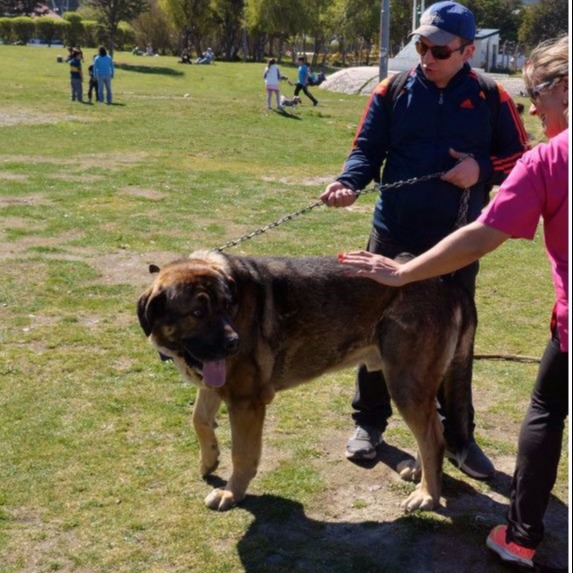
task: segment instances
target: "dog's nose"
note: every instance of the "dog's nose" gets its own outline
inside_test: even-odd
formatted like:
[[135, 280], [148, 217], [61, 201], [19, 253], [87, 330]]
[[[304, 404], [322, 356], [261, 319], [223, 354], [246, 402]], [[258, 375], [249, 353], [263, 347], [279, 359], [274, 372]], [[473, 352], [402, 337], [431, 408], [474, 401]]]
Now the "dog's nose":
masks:
[[235, 336], [230, 336], [226, 338], [225, 343], [225, 349], [227, 354], [234, 354], [239, 351], [240, 341], [238, 335], [233, 335]]

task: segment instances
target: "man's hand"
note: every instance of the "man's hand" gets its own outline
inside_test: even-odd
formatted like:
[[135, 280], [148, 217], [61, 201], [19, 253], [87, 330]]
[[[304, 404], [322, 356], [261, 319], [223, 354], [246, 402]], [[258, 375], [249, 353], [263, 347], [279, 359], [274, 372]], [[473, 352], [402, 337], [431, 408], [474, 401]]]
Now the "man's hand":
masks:
[[338, 181], [335, 181], [327, 186], [324, 192], [320, 195], [320, 199], [329, 207], [346, 207], [352, 205], [356, 200], [357, 196], [354, 191], [344, 186], [344, 184]]
[[449, 152], [452, 157], [458, 160], [458, 163], [441, 177], [441, 179], [463, 189], [469, 188], [477, 183], [479, 179], [479, 165], [474, 158], [466, 153], [456, 151], [450, 147]]

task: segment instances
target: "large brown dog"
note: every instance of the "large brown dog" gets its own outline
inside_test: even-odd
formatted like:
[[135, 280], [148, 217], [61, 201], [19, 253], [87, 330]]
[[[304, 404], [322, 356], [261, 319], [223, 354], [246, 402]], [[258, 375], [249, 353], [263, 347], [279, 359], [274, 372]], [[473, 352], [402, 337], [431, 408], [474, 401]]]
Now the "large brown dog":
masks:
[[201, 448], [201, 472], [205, 477], [218, 467], [219, 449], [215, 433], [215, 418], [222, 399], [228, 406], [232, 438], [232, 474], [225, 489], [214, 489], [204, 500], [211, 509], [226, 510], [243, 499], [250, 481], [255, 477], [261, 454], [264, 413], [277, 392], [310, 380], [332, 370], [365, 363], [370, 370], [383, 370], [393, 400], [417, 440], [421, 469], [413, 464], [400, 473], [406, 479], [422, 478], [417, 488], [402, 504], [405, 510], [430, 509], [439, 504], [444, 446], [443, 430], [436, 410], [437, 395], [459, 440], [467, 441], [472, 352], [476, 321], [475, 309], [469, 297], [450, 281], [437, 279], [396, 289], [381, 285], [369, 279], [352, 277], [334, 258], [251, 258], [230, 256], [204, 250], [161, 268], [149, 267], [159, 274], [138, 302], [138, 316], [144, 332], [161, 353], [171, 357], [183, 376], [200, 387], [192, 418]]

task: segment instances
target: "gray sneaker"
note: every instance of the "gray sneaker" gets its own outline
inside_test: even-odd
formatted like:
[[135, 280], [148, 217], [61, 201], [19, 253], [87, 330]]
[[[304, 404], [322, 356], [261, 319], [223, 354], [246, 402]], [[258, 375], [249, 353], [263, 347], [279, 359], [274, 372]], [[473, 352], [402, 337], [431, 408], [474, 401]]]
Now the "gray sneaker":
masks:
[[466, 457], [462, 464], [459, 464], [456, 454], [446, 451], [446, 457], [464, 473], [472, 478], [480, 480], [487, 480], [492, 479], [495, 475], [495, 468], [493, 464], [481, 449], [475, 441], [469, 444]]
[[380, 430], [371, 426], [357, 426], [354, 433], [346, 445], [346, 458], [352, 460], [370, 460], [375, 458], [377, 454], [376, 448], [383, 442], [382, 433]]

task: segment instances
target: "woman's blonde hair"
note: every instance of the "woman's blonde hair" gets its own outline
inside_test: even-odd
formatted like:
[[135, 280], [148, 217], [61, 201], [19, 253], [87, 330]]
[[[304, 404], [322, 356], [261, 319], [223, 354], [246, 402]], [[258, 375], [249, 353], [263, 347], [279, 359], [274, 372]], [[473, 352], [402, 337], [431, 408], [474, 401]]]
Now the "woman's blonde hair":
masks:
[[[534, 48], [524, 66], [523, 71], [523, 77], [526, 89], [530, 91], [536, 86], [545, 82], [559, 78], [565, 78], [568, 83], [569, 71], [569, 41], [568, 36], [564, 35], [557, 38], [550, 39], [543, 42]], [[568, 122], [568, 105], [565, 109], [566, 118]]]

